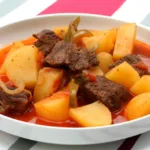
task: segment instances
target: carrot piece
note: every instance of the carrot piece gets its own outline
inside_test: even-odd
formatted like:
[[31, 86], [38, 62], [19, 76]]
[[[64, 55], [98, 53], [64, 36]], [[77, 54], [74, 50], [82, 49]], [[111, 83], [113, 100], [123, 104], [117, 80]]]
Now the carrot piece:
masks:
[[12, 46], [13, 45], [9, 45], [1, 49], [0, 50], [0, 64], [1, 66], [4, 61], [6, 57]]
[[150, 57], [150, 45], [147, 44], [139, 40], [135, 40], [134, 49], [134, 53], [143, 54], [141, 55], [145, 54], [143, 55]]
[[34, 44], [35, 41], [36, 43], [37, 39], [32, 36], [28, 38], [21, 41], [24, 45], [30, 45]]

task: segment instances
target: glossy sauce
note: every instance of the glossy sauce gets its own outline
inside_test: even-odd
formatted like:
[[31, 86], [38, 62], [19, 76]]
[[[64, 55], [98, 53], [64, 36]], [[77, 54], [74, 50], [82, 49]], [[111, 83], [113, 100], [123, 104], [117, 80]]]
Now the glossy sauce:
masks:
[[[29, 122], [35, 124], [50, 126], [65, 127], [80, 127], [77, 123], [70, 119], [66, 121], [60, 122], [55, 122], [48, 120], [42, 119], [44, 118], [39, 118], [36, 114], [33, 104], [32, 103], [29, 107], [29, 109], [23, 114], [22, 115], [12, 114], [6, 115], [8, 116], [15, 119], [26, 122]], [[135, 48], [134, 52], [135, 54], [137, 53], [142, 55], [142, 58], [141, 58], [148, 67], [148, 68], [150, 72], [150, 46], [147, 45], [139, 41], [136, 43], [135, 44]], [[112, 123], [114, 124], [124, 122], [129, 120], [124, 116], [124, 108], [119, 111], [114, 113], [112, 113], [113, 122]], [[4, 55], [1, 50], [0, 55], [0, 60], [4, 60], [6, 56], [7, 51], [5, 52], [4, 50]], [[5, 75], [1, 75], [0, 78], [7, 83], [8, 79]], [[3, 61], [0, 61], [0, 66], [1, 66]]]

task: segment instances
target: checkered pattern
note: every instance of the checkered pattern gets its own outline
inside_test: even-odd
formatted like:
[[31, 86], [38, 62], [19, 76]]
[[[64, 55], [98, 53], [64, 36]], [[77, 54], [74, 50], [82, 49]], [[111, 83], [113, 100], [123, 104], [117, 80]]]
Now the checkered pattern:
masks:
[[[87, 13], [99, 14], [103, 15], [112, 16], [113, 18], [122, 19], [126, 21], [134, 22], [144, 24], [142, 25], [150, 26], [150, 0], [35, 0], [0, 0], [0, 26], [16, 21], [29, 18], [34, 16], [39, 15], [54, 13], [76, 12]], [[1, 131], [0, 132], [0, 150], [71, 150], [81, 149], [84, 150], [114, 150], [150, 150], [150, 141], [149, 143], [150, 136], [150, 132], [145, 133], [131, 138], [115, 142], [104, 144], [95, 145], [87, 146], [64, 146], [39, 143], [33, 141], [27, 140], [10, 135]]]

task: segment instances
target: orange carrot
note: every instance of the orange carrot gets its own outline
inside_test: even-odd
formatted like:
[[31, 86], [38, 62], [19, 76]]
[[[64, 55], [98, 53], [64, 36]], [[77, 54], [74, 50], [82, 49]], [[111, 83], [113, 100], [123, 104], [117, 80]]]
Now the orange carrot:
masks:
[[26, 39], [22, 40], [22, 43], [25, 45], [30, 45], [35, 44], [33, 43], [37, 41], [37, 39], [32, 36]]
[[135, 40], [134, 49], [134, 53], [140, 54], [144, 55], [143, 54], [146, 56], [150, 57], [150, 45], [147, 44], [141, 41], [137, 40]]
[[0, 50], [0, 66], [2, 64], [6, 57], [8, 53], [12, 46], [13, 45], [10, 45], [5, 47], [1, 49]]

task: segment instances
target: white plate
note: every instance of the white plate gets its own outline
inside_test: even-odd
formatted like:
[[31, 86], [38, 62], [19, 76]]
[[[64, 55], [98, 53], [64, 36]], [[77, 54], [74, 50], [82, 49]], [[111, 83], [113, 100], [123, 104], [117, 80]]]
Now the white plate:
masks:
[[[84, 145], [91, 144], [102, 143], [119, 140], [125, 138], [133, 136], [150, 130], [150, 117], [148, 116], [132, 121], [127, 121], [129, 122], [119, 124], [101, 127], [83, 128], [72, 128], [52, 127], [32, 124], [15, 120], [2, 115], [0, 115], [0, 130], [4, 131], [11, 134], [21, 137], [47, 143], [61, 144], [72, 145]], [[60, 26], [68, 25], [72, 19], [77, 16], [81, 16], [81, 21], [80, 28], [97, 29], [108, 29], [114, 27], [118, 27], [125, 22], [114, 20], [111, 18], [98, 15], [80, 14], [57, 14], [55, 15], [48, 15], [34, 18], [27, 20], [22, 21], [5, 26], [0, 28], [0, 44], [3, 45], [13, 42], [14, 40], [18, 40], [23, 39], [30, 36], [34, 33], [36, 33], [43, 29], [52, 29], [53, 27]], [[150, 33], [149, 29], [138, 25], [137, 30], [137, 38], [148, 43], [149, 41]]]

